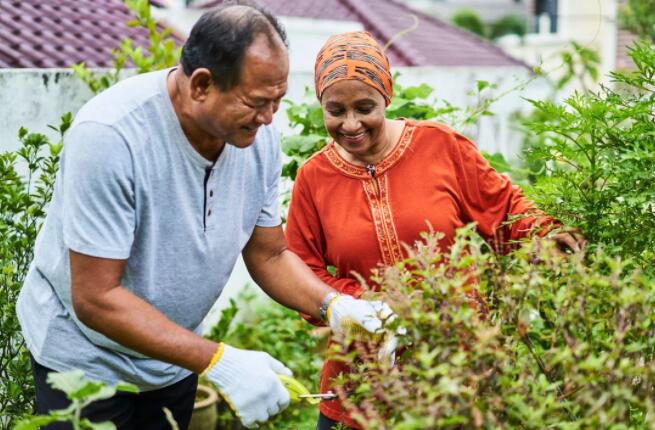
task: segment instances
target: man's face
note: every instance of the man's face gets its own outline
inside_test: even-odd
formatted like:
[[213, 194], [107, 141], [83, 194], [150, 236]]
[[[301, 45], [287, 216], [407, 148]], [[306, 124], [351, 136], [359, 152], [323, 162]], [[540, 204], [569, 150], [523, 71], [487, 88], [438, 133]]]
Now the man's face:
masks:
[[286, 94], [289, 69], [287, 49], [280, 43], [270, 44], [266, 35], [258, 35], [247, 50], [242, 64], [239, 83], [228, 91], [221, 91], [216, 85], [212, 85], [202, 106], [201, 115], [204, 129], [211, 135], [237, 147], [246, 147], [252, 144], [260, 126], [270, 124], [282, 98]]

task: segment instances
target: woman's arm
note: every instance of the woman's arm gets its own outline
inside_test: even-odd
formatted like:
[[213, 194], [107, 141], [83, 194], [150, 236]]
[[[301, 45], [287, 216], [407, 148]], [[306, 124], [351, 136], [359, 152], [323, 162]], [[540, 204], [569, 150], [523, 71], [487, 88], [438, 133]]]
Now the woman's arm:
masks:
[[[319, 279], [341, 293], [359, 297], [362, 292], [361, 286], [357, 280], [349, 277], [337, 279], [327, 269], [328, 263], [324, 257], [326, 249], [325, 237], [322, 230], [320, 217], [308, 190], [305, 178], [301, 168], [294, 184], [285, 232], [289, 249], [299, 256], [311, 269]], [[320, 320], [301, 314], [307, 321], [315, 325], [324, 325]]]
[[[459, 184], [462, 211], [469, 222], [476, 222], [479, 233], [487, 239], [497, 252], [506, 253], [516, 246], [516, 241], [534, 235], [542, 236], [561, 225], [558, 221], [538, 210], [532, 202], [525, 197], [520, 187], [514, 185], [508, 177], [499, 173], [489, 165], [473, 143], [460, 134], [453, 133], [452, 153], [454, 166]], [[579, 237], [563, 233], [552, 236], [553, 239], [577, 250]]]

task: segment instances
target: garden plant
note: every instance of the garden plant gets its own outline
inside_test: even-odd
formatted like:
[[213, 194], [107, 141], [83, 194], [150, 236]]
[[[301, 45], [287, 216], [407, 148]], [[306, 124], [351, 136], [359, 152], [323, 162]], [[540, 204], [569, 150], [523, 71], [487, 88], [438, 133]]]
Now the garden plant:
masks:
[[[339, 381], [337, 391], [355, 418], [367, 429], [611, 429], [655, 429], [653, 380], [655, 277], [652, 267], [655, 245], [655, 59], [653, 23], [642, 12], [644, 1], [630, 0], [622, 18], [631, 28], [643, 31], [651, 41], [636, 43], [630, 52], [637, 70], [612, 73], [613, 84], [594, 89], [589, 83], [562, 103], [533, 99], [534, 113], [524, 119], [526, 159], [520, 173], [497, 154], [485, 154], [497, 170], [523, 175], [526, 193], [544, 210], [570, 227], [579, 227], [590, 243], [585, 253], [564, 256], [545, 241], [530, 241], [506, 256], [494, 254], [471, 226], [460, 231], [455, 244], [449, 252], [437, 252], [438, 232], [427, 232], [423, 240], [410, 250], [406, 261], [376, 274], [383, 291], [366, 293], [387, 298], [399, 316], [387, 326], [390, 333], [405, 327], [395, 365], [380, 364], [374, 359], [377, 341], [347, 337], [329, 353], [352, 364], [356, 373]], [[33, 409], [33, 386], [29, 359], [15, 314], [15, 301], [29, 264], [34, 242], [50, 201], [62, 142], [20, 129], [20, 150], [0, 154], [0, 279], [0, 429], [9, 429]], [[271, 303], [255, 307], [247, 297], [241, 306], [250, 316], [233, 320], [239, 309], [232, 303], [208, 336], [243, 348], [264, 350], [287, 364], [299, 380], [315, 391], [322, 357], [319, 336], [293, 312]], [[456, 128], [475, 125], [480, 116], [493, 114], [489, 107], [501, 96], [490, 82], [478, 81], [472, 95], [477, 103], [463, 108], [435, 98], [431, 86], [394, 87], [395, 96], [387, 111], [389, 116], [440, 120]], [[148, 28], [151, 44], [145, 51], [128, 40], [116, 52], [115, 70], [98, 76], [79, 64], [74, 70], [96, 93], [116, 82], [127, 64], [134, 64], [139, 73], [175, 65], [179, 52], [167, 32], [157, 29], [145, 0], [127, 0], [138, 19], [131, 24]], [[296, 133], [283, 139], [283, 150], [288, 158], [282, 174], [291, 184], [300, 165], [328, 142], [318, 102], [288, 102], [287, 116]], [[78, 428], [110, 429], [112, 424], [82, 421], [78, 413], [88, 401], [113, 395], [114, 389], [72, 373], [51, 376], [52, 385], [64, 389], [74, 403], [68, 410], [20, 422], [16, 428], [25, 429], [59, 420], [69, 420]], [[577, 45], [565, 59], [565, 76], [554, 84], [558, 90], [577, 75], [595, 80], [595, 54]], [[313, 428], [317, 414], [316, 408], [296, 403], [264, 428]], [[61, 137], [73, 120], [67, 113], [55, 129]], [[231, 413], [226, 408], [220, 420], [225, 429], [233, 425]], [[471, 301], [470, 290], [478, 289], [483, 301]]]
[[[138, 393], [137, 387], [128, 383], [120, 382], [112, 387], [101, 381], [97, 381], [86, 378], [83, 372], [78, 370], [49, 374], [47, 381], [52, 388], [63, 391], [70, 402], [70, 406], [61, 410], [52, 411], [47, 415], [36, 416], [22, 420], [15, 426], [13, 430], [34, 430], [46, 425], [58, 422], [69, 422], [74, 430], [115, 430], [116, 426], [110, 421], [96, 423], [82, 417], [82, 410], [92, 402], [112, 398], [117, 392]], [[167, 416], [174, 430], [176, 426], [169, 411]]]
[[[340, 381], [338, 391], [352, 414], [367, 429], [565, 429], [642, 429], [655, 427], [655, 401], [653, 397], [655, 334], [655, 283], [628, 263], [598, 250], [592, 254], [564, 255], [550, 243], [539, 240], [527, 244], [506, 258], [497, 257], [471, 227], [460, 230], [450, 252], [437, 251], [438, 233], [427, 233], [404, 262], [380, 272], [375, 280], [382, 285], [382, 294], [394, 307], [399, 316], [388, 328], [404, 327], [408, 333], [400, 338], [401, 351], [394, 367], [379, 363], [376, 356], [377, 344], [357, 342], [355, 348], [338, 348], [331, 354], [354, 364], [355, 374]], [[470, 288], [478, 288], [484, 300], [483, 305], [471, 299]]]
[[528, 147], [528, 159], [541, 162], [544, 170], [537, 178], [533, 186], [527, 188], [528, 193], [541, 208], [567, 224], [581, 228], [590, 243], [591, 250], [600, 245], [608, 253], [634, 259], [635, 263], [652, 273], [655, 239], [655, 124], [653, 114], [655, 110], [655, 50], [648, 43], [642, 42], [632, 46], [631, 55], [637, 70], [612, 73], [613, 86], [601, 86], [599, 90], [573, 94], [560, 105], [550, 101], [532, 101], [539, 121], [529, 121], [526, 125], [530, 131], [542, 138]]
[[[17, 418], [33, 410], [34, 392], [29, 354], [23, 340], [15, 310], [16, 300], [31, 261], [34, 244], [52, 194], [60, 153], [62, 149], [62, 141], [52, 142], [44, 135], [21, 128], [18, 133], [20, 148], [14, 152], [5, 152], [0, 154], [0, 251], [0, 429], [8, 429]], [[52, 127], [61, 137], [71, 124], [72, 115], [64, 114], [58, 127]]]

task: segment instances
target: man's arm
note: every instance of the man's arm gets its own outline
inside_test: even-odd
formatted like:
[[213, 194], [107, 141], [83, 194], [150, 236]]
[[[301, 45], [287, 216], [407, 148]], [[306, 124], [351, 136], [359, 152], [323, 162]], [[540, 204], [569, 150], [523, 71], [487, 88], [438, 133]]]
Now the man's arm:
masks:
[[174, 323], [154, 307], [121, 286], [120, 281], [126, 265], [126, 260], [116, 260], [89, 256], [69, 250], [72, 282], [72, 301], [75, 312], [80, 321], [92, 329], [129, 348], [148, 356], [177, 365], [200, 374], [208, 365], [218, 345]]
[[323, 300], [328, 293], [334, 290], [320, 280], [308, 266], [296, 255], [288, 249], [281, 226], [273, 227], [262, 227], [256, 226], [250, 239], [243, 251], [243, 258], [250, 274], [258, 285], [275, 300], [283, 305], [320, 319], [320, 308]]

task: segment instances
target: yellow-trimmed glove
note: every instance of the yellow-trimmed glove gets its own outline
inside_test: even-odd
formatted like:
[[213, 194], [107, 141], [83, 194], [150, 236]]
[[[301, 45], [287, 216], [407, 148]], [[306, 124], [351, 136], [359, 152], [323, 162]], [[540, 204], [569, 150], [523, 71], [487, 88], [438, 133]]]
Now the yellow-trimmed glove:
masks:
[[260, 423], [266, 422], [269, 418], [285, 409], [289, 405], [290, 399], [289, 393], [280, 380], [278, 375], [292, 376], [292, 372], [280, 362], [265, 352], [238, 349], [225, 344], [221, 343], [210, 364], [202, 374], [215, 385], [223, 398], [230, 406], [246, 428], [255, 428]]
[[406, 334], [405, 328], [400, 327], [395, 333], [383, 332], [383, 322], [389, 322], [397, 317], [389, 306], [384, 301], [367, 301], [354, 298], [350, 296], [331, 293], [326, 298], [326, 319], [335, 333], [341, 333], [345, 332], [367, 334], [373, 334], [373, 337], [380, 336], [385, 336], [379, 339], [383, 341], [378, 354], [379, 361], [392, 367], [395, 363], [395, 351], [398, 345], [398, 340], [396, 336]]
[[380, 331], [383, 325], [383, 321], [395, 317], [395, 315], [389, 306], [385, 303], [381, 301], [368, 301], [359, 299], [346, 295], [338, 295], [331, 299], [327, 305], [326, 318], [334, 333], [342, 333], [357, 326], [361, 327], [370, 333], [375, 333]]

